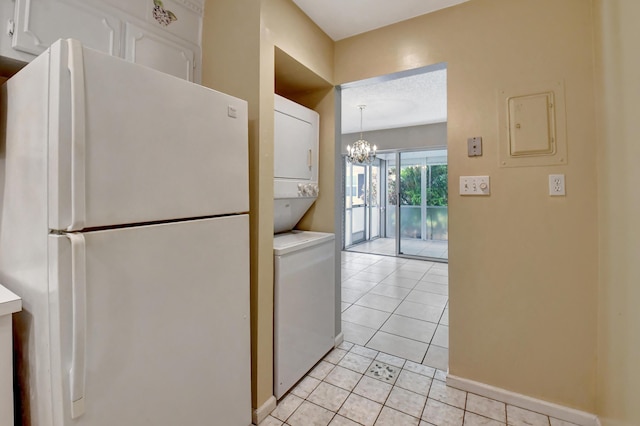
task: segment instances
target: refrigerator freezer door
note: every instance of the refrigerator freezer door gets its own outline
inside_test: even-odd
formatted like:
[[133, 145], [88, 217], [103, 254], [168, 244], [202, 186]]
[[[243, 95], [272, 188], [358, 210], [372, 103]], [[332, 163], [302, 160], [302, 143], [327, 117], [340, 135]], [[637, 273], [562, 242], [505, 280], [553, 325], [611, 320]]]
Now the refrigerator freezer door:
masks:
[[218, 424], [232, 426], [246, 426], [251, 424], [248, 215], [237, 216], [49, 236], [50, 270], [52, 388], [54, 426], [89, 426], [144, 425], [162, 426]]
[[75, 40], [60, 40], [50, 48], [49, 127], [49, 229], [73, 231], [88, 228], [248, 212], [248, 131], [246, 102], [186, 81], [83, 47]]

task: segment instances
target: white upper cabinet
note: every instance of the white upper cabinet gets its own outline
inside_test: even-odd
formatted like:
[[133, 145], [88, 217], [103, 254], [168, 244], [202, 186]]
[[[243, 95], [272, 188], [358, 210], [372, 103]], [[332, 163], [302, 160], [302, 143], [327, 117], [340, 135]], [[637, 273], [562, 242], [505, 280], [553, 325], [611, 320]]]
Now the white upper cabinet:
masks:
[[201, 45], [201, 32], [204, 0], [101, 0], [105, 3], [127, 14], [128, 18], [134, 18], [134, 20], [128, 19], [126, 20], [137, 25], [142, 25], [149, 29], [158, 29], [174, 35], [183, 40], [197, 45]]
[[12, 36], [10, 45], [0, 41], [0, 56], [25, 61], [29, 61], [47, 49], [52, 43], [61, 38], [76, 38], [88, 47], [195, 82], [200, 82], [201, 35], [204, 0], [13, 0], [0, 0], [15, 5], [13, 10], [5, 3], [0, 9], [0, 17]]
[[162, 29], [171, 33], [182, 39], [192, 43], [200, 44], [203, 9], [196, 4], [184, 1], [162, 0], [147, 0], [146, 5], [146, 20], [156, 28]]
[[121, 20], [103, 11], [89, 7], [84, 3], [68, 0], [16, 0], [16, 15], [12, 45], [14, 49], [37, 56], [49, 47], [52, 43], [61, 38], [74, 38], [82, 41], [85, 46], [116, 56], [120, 56], [120, 50]]
[[191, 81], [199, 81], [199, 77], [194, 79], [195, 63], [196, 54], [193, 49], [181, 43], [177, 43], [158, 35], [157, 32], [146, 30], [132, 24], [127, 23], [126, 27], [125, 44], [125, 59], [134, 63], [142, 65]]

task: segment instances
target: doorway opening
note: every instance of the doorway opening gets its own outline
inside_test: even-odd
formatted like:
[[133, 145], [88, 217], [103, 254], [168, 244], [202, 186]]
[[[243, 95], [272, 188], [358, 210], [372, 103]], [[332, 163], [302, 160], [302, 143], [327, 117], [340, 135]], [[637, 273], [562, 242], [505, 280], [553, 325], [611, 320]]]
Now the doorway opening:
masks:
[[342, 133], [338, 152], [347, 153], [347, 147], [364, 140], [378, 148], [376, 158], [366, 164], [348, 162], [345, 155], [336, 159], [338, 210], [335, 217], [342, 218], [341, 295], [341, 323], [345, 341], [442, 370], [448, 368], [448, 175], [446, 79], [446, 63], [344, 85], [340, 89], [340, 117]]
[[342, 152], [346, 152], [347, 145], [355, 142], [358, 132], [372, 145], [377, 145], [378, 153], [373, 162], [351, 163], [343, 156], [343, 250], [444, 262], [448, 261], [447, 127], [446, 78], [446, 64], [437, 64], [432, 66], [343, 85], [341, 91]]

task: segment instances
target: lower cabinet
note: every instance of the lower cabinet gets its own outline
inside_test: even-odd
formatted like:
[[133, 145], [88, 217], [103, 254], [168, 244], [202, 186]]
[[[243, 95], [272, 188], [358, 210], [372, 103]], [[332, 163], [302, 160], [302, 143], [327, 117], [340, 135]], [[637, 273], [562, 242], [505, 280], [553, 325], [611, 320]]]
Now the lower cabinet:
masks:
[[11, 292], [0, 284], [0, 425], [14, 425], [13, 384], [13, 349], [12, 326], [12, 314], [21, 311], [22, 307], [22, 302], [21, 298]]

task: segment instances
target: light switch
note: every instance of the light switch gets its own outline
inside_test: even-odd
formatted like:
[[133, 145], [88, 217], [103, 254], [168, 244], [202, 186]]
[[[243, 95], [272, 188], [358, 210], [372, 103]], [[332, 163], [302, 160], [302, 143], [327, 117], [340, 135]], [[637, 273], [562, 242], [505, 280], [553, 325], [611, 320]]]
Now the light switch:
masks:
[[460, 195], [490, 195], [490, 183], [489, 176], [460, 176]]

